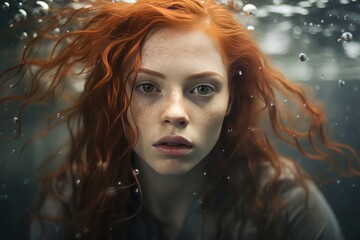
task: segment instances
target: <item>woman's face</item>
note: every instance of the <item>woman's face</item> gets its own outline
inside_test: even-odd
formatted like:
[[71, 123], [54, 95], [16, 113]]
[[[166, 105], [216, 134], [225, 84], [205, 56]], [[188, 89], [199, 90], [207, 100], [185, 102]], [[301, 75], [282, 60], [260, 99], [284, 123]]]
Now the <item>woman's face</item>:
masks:
[[203, 32], [199, 30], [184, 31], [170, 28], [164, 28], [152, 32], [147, 38], [142, 49], [142, 56], [141, 69], [137, 76], [130, 107], [133, 116], [129, 116], [131, 122], [136, 124], [139, 131], [138, 141], [134, 148], [137, 160], [144, 161], [154, 170], [160, 174], [167, 175], [180, 175], [188, 172], [204, 159], [216, 144], [220, 134], [224, 118], [228, 110], [229, 94], [227, 71], [217, 47], [211, 39]]

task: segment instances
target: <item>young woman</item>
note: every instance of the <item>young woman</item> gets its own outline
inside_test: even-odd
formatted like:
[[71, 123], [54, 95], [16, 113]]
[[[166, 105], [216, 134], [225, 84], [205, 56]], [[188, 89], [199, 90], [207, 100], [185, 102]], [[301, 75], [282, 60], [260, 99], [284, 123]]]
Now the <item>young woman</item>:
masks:
[[[20, 65], [1, 73], [2, 84], [17, 80], [13, 87], [23, 79], [22, 71], [30, 72], [29, 93], [2, 98], [0, 102], [19, 101], [28, 104], [68, 98], [67, 107], [58, 113], [67, 123], [70, 134], [67, 157], [61, 165], [43, 175], [40, 195], [30, 230], [32, 239], [288, 239], [343, 239], [341, 231], [331, 210], [319, 191], [295, 161], [281, 155], [274, 147], [277, 138], [295, 148], [309, 159], [326, 161], [331, 168], [344, 175], [359, 175], [359, 158], [350, 147], [331, 141], [324, 130], [326, 122], [324, 113], [306, 98], [301, 88], [288, 80], [272, 66], [246, 30], [224, 6], [213, 1], [179, 0], [175, 1], [149, 0], [135, 3], [89, 2], [90, 6], [75, 9], [69, 8], [56, 12], [46, 29], [27, 45]], [[85, 85], [79, 94], [71, 96], [71, 87], [83, 80]], [[63, 34], [48, 33], [55, 28], [60, 28]], [[343, 163], [353, 165], [345, 169], [337, 168]], [[300, 114], [304, 121], [296, 121], [295, 113]], [[51, 45], [51, 50], [42, 51], [44, 47]]]

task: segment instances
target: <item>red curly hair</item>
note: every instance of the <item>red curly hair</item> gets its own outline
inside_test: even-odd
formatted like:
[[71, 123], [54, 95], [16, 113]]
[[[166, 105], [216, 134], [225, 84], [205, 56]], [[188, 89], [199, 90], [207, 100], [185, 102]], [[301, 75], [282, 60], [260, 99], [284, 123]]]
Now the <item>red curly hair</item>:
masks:
[[[225, 118], [220, 139], [212, 152], [216, 157], [212, 161], [209, 172], [212, 177], [210, 190], [205, 195], [203, 207], [220, 223], [223, 213], [232, 212], [234, 216], [232, 223], [223, 230], [217, 224], [217, 236], [229, 236], [240, 219], [251, 215], [258, 228], [258, 238], [263, 240], [267, 222], [275, 219], [266, 219], [265, 193], [269, 195], [266, 199], [275, 213], [286, 208], [276, 194], [276, 185], [281, 174], [282, 162], [280, 153], [275, 150], [269, 139], [271, 135], [296, 148], [308, 158], [327, 162], [342, 175], [359, 175], [359, 159], [352, 148], [330, 140], [326, 133], [326, 118], [323, 112], [305, 97], [303, 90], [296, 84], [287, 80], [269, 61], [256, 44], [250, 32], [236, 20], [225, 7], [213, 1], [181, 0], [147, 0], [134, 3], [95, 1], [76, 9], [71, 7], [53, 11], [46, 28], [27, 44], [20, 64], [3, 71], [0, 76], [2, 87], [10, 80], [18, 79], [14, 86], [25, 80], [24, 71], [29, 73], [29, 89], [26, 94], [3, 97], [0, 102], [22, 101], [21, 112], [29, 104], [50, 101], [55, 97], [65, 99], [67, 107], [60, 112], [66, 121], [70, 135], [69, 151], [66, 160], [59, 168], [43, 175], [39, 201], [36, 209], [38, 217], [43, 220], [48, 217], [41, 214], [42, 206], [50, 195], [62, 205], [62, 214], [56, 220], [66, 220], [69, 238], [74, 238], [75, 233], [87, 229], [87, 239], [111, 239], [116, 234], [122, 234], [127, 223], [136, 213], [126, 211], [133, 186], [141, 187], [131, 164], [132, 150], [137, 140], [137, 130], [131, 127], [126, 116], [131, 98], [126, 92], [125, 86], [137, 74], [141, 60], [141, 50], [147, 35], [152, 29], [165, 26], [181, 28], [198, 27], [205, 31], [220, 47], [222, 56], [228, 70], [232, 106], [230, 114]], [[268, 185], [269, 192], [263, 193], [258, 185], [258, 176], [265, 161], [274, 168], [274, 174]], [[230, 176], [232, 180], [227, 186], [233, 195], [219, 205], [211, 200], [219, 189], [225, 176]], [[84, 81], [84, 88], [79, 94], [69, 95], [69, 88], [77, 81]], [[306, 174], [293, 162], [293, 167], [299, 176], [297, 180], [305, 188]], [[72, 193], [69, 201], [63, 194], [69, 177], [72, 185]], [[293, 108], [305, 119], [301, 125], [292, 118]], [[52, 34], [51, 29], [71, 29], [61, 34]], [[335, 161], [334, 153], [343, 156], [343, 162]], [[291, 109], [279, 110], [291, 103]], [[286, 104], [281, 100], [285, 97], [289, 99]], [[254, 203], [250, 208], [246, 208], [248, 203]], [[114, 193], [109, 197], [109, 189]], [[344, 163], [347, 167], [339, 169]], [[55, 122], [48, 130], [56, 126]], [[51, 158], [45, 165], [51, 164]], [[64, 20], [58, 22], [59, 16]]]

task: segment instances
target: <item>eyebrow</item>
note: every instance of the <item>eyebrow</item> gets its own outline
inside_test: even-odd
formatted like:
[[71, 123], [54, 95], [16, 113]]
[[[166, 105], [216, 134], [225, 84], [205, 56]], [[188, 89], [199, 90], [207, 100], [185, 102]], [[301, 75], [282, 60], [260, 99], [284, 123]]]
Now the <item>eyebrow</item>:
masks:
[[[190, 79], [195, 79], [207, 77], [220, 77], [224, 78], [224, 76], [223, 75], [216, 72], [210, 71], [204, 71], [204, 72], [193, 74], [188, 77]], [[160, 78], [165, 79], [166, 77], [165, 75], [159, 72], [145, 68], [140, 68], [139, 71], [139, 73], [144, 73], [155, 76]]]

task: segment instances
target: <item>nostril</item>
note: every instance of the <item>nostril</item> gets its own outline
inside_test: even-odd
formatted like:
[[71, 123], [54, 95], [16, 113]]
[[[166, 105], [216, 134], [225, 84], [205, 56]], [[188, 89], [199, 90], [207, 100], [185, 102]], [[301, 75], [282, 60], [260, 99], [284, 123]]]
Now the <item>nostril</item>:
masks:
[[186, 121], [185, 120], [181, 120], [180, 122], [179, 120], [179, 125], [183, 126], [186, 125]]
[[172, 120], [167, 119], [163, 122], [167, 124], [172, 124], [177, 125], [183, 127], [185, 127], [187, 124], [189, 122], [185, 119], [180, 120], [176, 120], [172, 121]]

